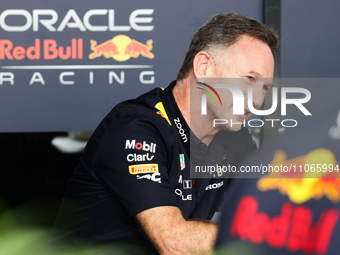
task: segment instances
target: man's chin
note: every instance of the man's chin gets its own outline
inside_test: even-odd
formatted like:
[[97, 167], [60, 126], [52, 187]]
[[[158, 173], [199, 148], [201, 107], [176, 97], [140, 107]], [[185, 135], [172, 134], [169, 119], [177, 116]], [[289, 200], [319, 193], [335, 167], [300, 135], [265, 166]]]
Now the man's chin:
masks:
[[242, 124], [237, 124], [235, 125], [231, 126], [233, 127], [229, 127], [229, 131], [231, 131], [235, 132], [240, 130], [242, 126]]
[[217, 124], [216, 125], [214, 121], [214, 127], [215, 127], [219, 130], [233, 131], [234, 132], [239, 131], [246, 122], [246, 120], [242, 118], [240, 118], [236, 116], [232, 116], [231, 118], [227, 119], [215, 119]]
[[223, 128], [223, 130], [235, 132], [240, 130], [242, 126], [242, 124], [233, 124], [232, 126], [230, 125], [225, 125]]
[[233, 131], [235, 132], [240, 130], [241, 128], [245, 123], [245, 119], [237, 117], [238, 116], [233, 116], [235, 117], [231, 119], [228, 124], [228, 129], [229, 131]]

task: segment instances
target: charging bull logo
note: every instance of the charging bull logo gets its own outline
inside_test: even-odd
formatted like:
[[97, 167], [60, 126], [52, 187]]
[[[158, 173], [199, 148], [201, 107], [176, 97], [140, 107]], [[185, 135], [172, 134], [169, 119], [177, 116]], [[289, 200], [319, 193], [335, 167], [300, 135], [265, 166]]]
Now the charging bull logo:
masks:
[[171, 123], [165, 110], [164, 106], [162, 102], [158, 102], [155, 106], [155, 108], [159, 110], [157, 113], [158, 114], [162, 116], [163, 118], [167, 120], [170, 126], [171, 126]]
[[303, 203], [313, 198], [317, 200], [322, 198], [324, 196], [334, 203], [338, 203], [340, 200], [340, 181], [339, 164], [331, 151], [323, 148], [320, 148], [312, 151], [305, 155], [288, 160], [284, 151], [278, 150], [274, 155], [274, 157], [270, 165], [275, 166], [286, 166], [291, 170], [285, 173], [279, 172], [272, 172], [267, 176], [262, 178], [256, 183], [259, 190], [264, 192], [269, 190], [273, 190], [277, 189], [283, 195], [287, 195], [290, 200], [294, 203], [299, 204]]
[[126, 61], [132, 57], [137, 59], [140, 55], [147, 58], [152, 59], [154, 58], [154, 54], [150, 52], [153, 48], [153, 40], [151, 39], [144, 44], [132, 39], [125, 35], [118, 35], [111, 39], [98, 45], [97, 46], [97, 41], [93, 40], [90, 41], [91, 45], [90, 48], [93, 52], [89, 56], [90, 59], [92, 59], [103, 56], [106, 58], [112, 58], [118, 61]]
[[99, 45], [96, 44], [98, 43], [94, 40], [92, 40], [90, 41], [91, 45], [91, 50], [94, 52], [90, 54], [89, 58], [92, 59], [99, 57], [103, 55], [105, 58], [109, 58], [115, 55], [119, 55], [118, 48], [115, 43], [114, 43], [110, 40], [103, 43]]

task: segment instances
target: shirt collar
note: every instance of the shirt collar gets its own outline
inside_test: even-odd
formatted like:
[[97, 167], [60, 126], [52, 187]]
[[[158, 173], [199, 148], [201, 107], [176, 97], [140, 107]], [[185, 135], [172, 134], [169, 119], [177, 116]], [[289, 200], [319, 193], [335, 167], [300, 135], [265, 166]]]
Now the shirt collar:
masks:
[[[173, 89], [176, 84], [176, 81], [172, 81], [168, 87], [164, 91], [162, 101], [164, 101], [164, 106], [166, 111], [169, 115], [169, 118], [172, 124], [177, 131], [176, 131], [181, 138], [185, 146], [187, 152], [190, 152], [190, 149], [198, 150], [198, 149], [204, 153], [207, 153], [208, 148], [201, 140], [197, 138], [195, 134], [191, 131], [180, 110], [175, 100], [173, 93]], [[227, 144], [231, 138], [229, 132], [225, 131], [219, 131], [215, 136], [212, 142], [215, 145], [216, 142], [225, 149]], [[181, 136], [180, 132], [180, 127], [185, 131]]]
[[[170, 84], [164, 91], [162, 100], [164, 104], [165, 109], [169, 116], [171, 123], [174, 127], [173, 128], [177, 130], [175, 131], [180, 137], [185, 147], [187, 152], [190, 152], [190, 139], [193, 135], [178, 106], [175, 100], [173, 93], [173, 89], [176, 84], [176, 80], [170, 83]], [[183, 129], [183, 131], [180, 130]]]

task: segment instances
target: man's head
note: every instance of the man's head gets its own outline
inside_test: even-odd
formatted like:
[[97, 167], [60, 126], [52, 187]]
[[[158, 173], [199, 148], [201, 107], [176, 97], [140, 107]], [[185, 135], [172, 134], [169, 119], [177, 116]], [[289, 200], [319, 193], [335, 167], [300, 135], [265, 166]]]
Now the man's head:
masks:
[[[242, 78], [235, 81], [237, 87], [241, 89], [244, 95], [244, 115], [233, 115], [233, 99], [230, 91], [226, 89], [222, 89], [218, 92], [223, 102], [223, 106], [215, 106], [213, 102], [208, 100], [207, 105], [207, 116], [213, 119], [224, 119], [228, 120], [228, 124], [224, 126], [220, 126], [217, 128], [235, 131], [240, 129], [243, 124], [236, 124], [231, 126], [231, 121], [241, 123], [251, 115], [247, 104], [248, 98], [248, 88], [251, 87], [253, 92], [252, 101], [255, 109], [259, 108], [263, 102], [265, 94], [271, 87], [272, 80], [274, 69], [274, 61], [272, 53], [278, 42], [278, 35], [274, 30], [263, 24], [257, 21], [241, 15], [233, 13], [218, 14], [200, 28], [193, 37], [188, 50], [182, 67], [178, 75], [178, 80], [183, 80], [189, 78], [200, 78], [209, 80], [211, 78]], [[208, 84], [213, 86], [216, 84]]]
[[278, 43], [278, 35], [276, 31], [258, 21], [236, 13], [225, 13], [216, 15], [196, 31], [191, 41], [182, 66], [177, 76], [177, 80], [181, 80], [187, 77], [190, 71], [193, 67], [193, 61], [196, 55], [201, 51], [206, 51], [214, 58], [218, 58], [221, 52], [236, 43], [240, 39], [242, 35], [247, 34], [267, 44], [271, 50], [275, 49]]

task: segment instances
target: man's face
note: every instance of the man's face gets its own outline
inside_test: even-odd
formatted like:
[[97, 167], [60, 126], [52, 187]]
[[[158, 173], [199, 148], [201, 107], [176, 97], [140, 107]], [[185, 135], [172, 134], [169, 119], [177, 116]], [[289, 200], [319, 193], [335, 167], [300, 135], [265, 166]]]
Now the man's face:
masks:
[[[212, 78], [238, 78], [236, 79], [231, 79], [232, 83], [228, 83], [236, 86], [242, 90], [244, 97], [244, 115], [233, 115], [233, 100], [231, 92], [227, 89], [217, 89], [222, 101], [223, 106], [210, 104], [210, 110], [208, 103], [207, 107], [214, 119], [225, 119], [229, 122], [222, 128], [232, 131], [237, 131], [241, 128], [243, 121], [249, 117], [251, 113], [248, 107], [248, 88], [252, 87], [252, 102], [255, 109], [258, 109], [262, 104], [266, 93], [272, 86], [272, 81], [274, 70], [274, 59], [271, 51], [268, 45], [259, 40], [247, 35], [243, 35], [237, 42], [228, 49], [223, 52], [223, 56], [218, 56], [219, 62], [214, 64], [209, 75]], [[231, 127], [231, 119], [233, 123]], [[240, 124], [234, 124], [236, 122]]]

